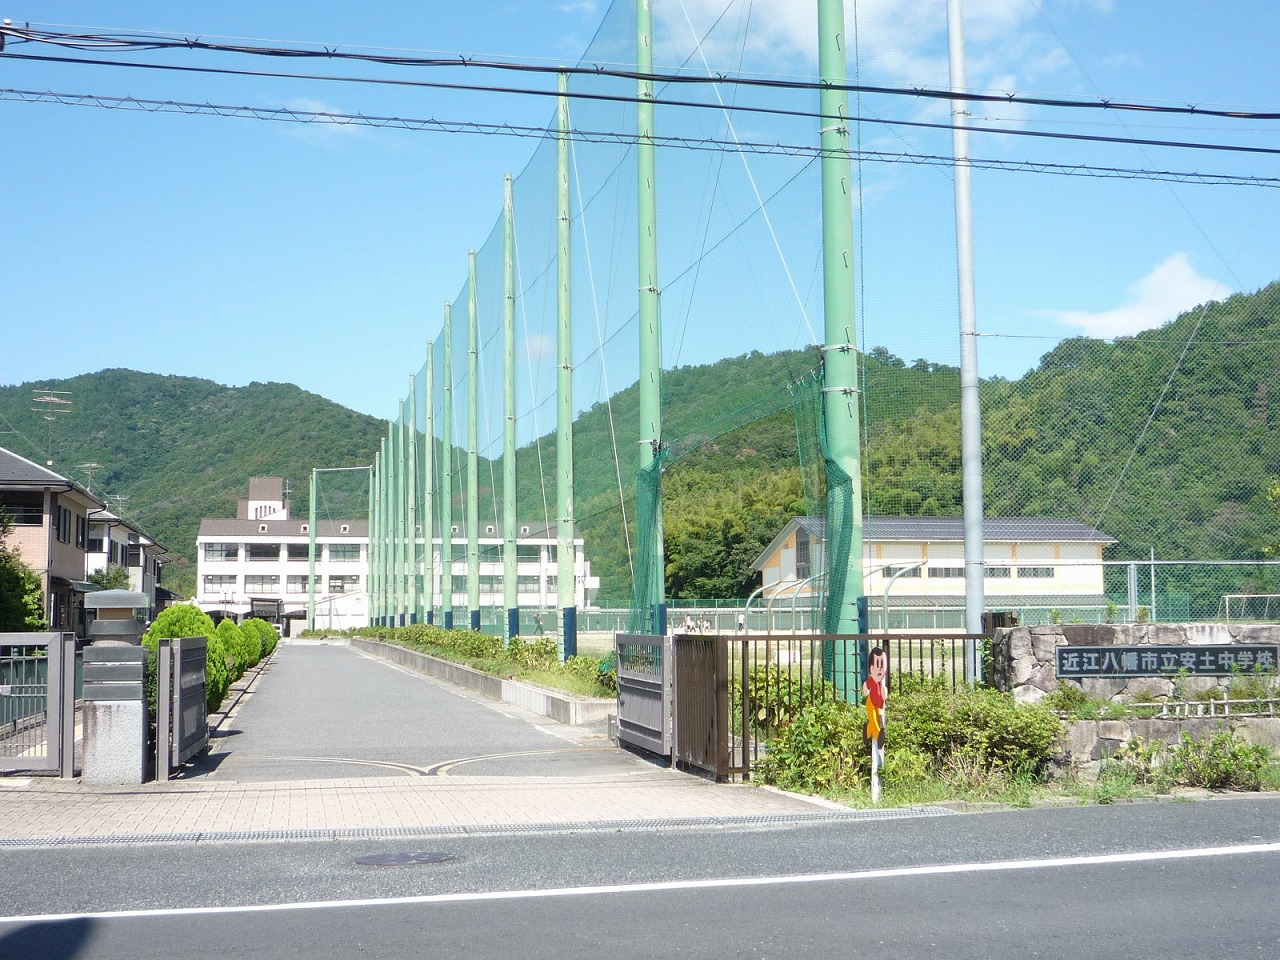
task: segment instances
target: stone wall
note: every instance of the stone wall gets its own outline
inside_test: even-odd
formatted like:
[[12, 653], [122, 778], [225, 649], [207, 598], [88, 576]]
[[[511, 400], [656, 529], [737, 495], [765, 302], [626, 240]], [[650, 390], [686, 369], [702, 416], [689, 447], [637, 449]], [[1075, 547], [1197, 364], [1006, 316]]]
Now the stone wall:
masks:
[[[1280, 643], [1280, 625], [1263, 625], [1196, 624], [1068, 624], [998, 629], [992, 643], [989, 680], [999, 689], [1012, 692], [1019, 702], [1036, 702], [1059, 687], [1056, 671], [1056, 650], [1062, 646], [1096, 646], [1117, 645], [1186, 646], [1244, 643]], [[1079, 687], [1092, 697], [1110, 700], [1131, 700], [1141, 692], [1157, 699], [1173, 698], [1175, 682], [1189, 696], [1207, 689], [1227, 687], [1230, 678], [1196, 677], [1139, 677], [1135, 678], [1087, 678], [1064, 681]]]
[[1135, 719], [1088, 721], [1069, 721], [1062, 751], [1054, 762], [1054, 772], [1061, 776], [1072, 775], [1084, 780], [1096, 779], [1101, 763], [1131, 739], [1176, 744], [1184, 732], [1199, 740], [1207, 739], [1228, 725], [1241, 741], [1266, 745], [1274, 751], [1280, 751], [1280, 718]]

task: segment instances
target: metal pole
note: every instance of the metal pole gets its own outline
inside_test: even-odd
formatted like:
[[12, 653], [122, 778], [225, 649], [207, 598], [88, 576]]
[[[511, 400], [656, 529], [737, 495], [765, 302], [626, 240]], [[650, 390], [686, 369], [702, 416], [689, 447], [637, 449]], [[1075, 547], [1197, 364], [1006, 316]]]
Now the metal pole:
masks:
[[452, 305], [446, 303], [443, 329], [444, 343], [443, 373], [444, 385], [441, 466], [441, 515], [442, 571], [441, 596], [443, 625], [445, 629], [453, 629], [453, 559], [453, 479], [452, 475], [453, 445], [452, 437], [453, 415], [452, 336]]
[[434, 582], [436, 566], [434, 540], [435, 512], [435, 491], [434, 462], [435, 447], [434, 416], [434, 343], [428, 340], [425, 370], [426, 421], [424, 461], [424, 478], [425, 482], [424, 503], [425, 591], [425, 612], [427, 624], [434, 623]]
[[[981, 633], [984, 607], [984, 510], [982, 484], [981, 428], [972, 219], [971, 172], [968, 149], [967, 112], [964, 101], [952, 100], [951, 108], [954, 166], [953, 170], [956, 220], [961, 362], [962, 465], [965, 574], [965, 631], [975, 634]], [[967, 90], [963, 22], [963, 0], [948, 0], [948, 15], [950, 58], [950, 83], [953, 93], [963, 93]], [[972, 683], [981, 679], [981, 659], [976, 654], [976, 641], [969, 641], [974, 648], [967, 659], [970, 668], [965, 681]]]
[[[819, 71], [824, 85], [820, 95], [822, 166], [824, 306], [825, 332], [824, 363], [825, 372], [824, 407], [829, 456], [850, 478], [852, 486], [848, 520], [851, 537], [842, 593], [829, 595], [829, 604], [838, 604], [833, 633], [854, 634], [858, 629], [858, 599], [863, 585], [863, 548], [860, 438], [853, 251], [852, 192], [848, 92], [838, 88], [847, 85], [847, 53], [844, 42], [844, 0], [819, 0]], [[854, 644], [837, 643], [836, 656], [845, 662], [834, 666], [838, 690], [845, 700], [855, 700], [860, 685], [859, 662]], [[836, 531], [828, 531], [829, 543]], [[828, 581], [829, 591], [836, 585]]]
[[[375, 454], [374, 463], [370, 469], [368, 481], [369, 481], [368, 533], [366, 549], [366, 588], [370, 626], [375, 624], [376, 586], [376, 527], [378, 516], [376, 497], [378, 472], [379, 468], [378, 455]], [[314, 578], [308, 589], [314, 590]]]
[[557, 194], [558, 218], [557, 232], [558, 244], [558, 338], [557, 497], [557, 595], [560, 612], [559, 653], [562, 661], [577, 653], [574, 522], [573, 421], [573, 384], [570, 225], [568, 76], [562, 72], [558, 77]]
[[391, 503], [390, 492], [392, 468], [390, 453], [390, 427], [388, 423], [388, 435], [382, 439], [381, 454], [380, 498], [379, 553], [380, 568], [379, 577], [379, 604], [380, 608], [379, 625], [389, 626], [392, 606], [391, 597], [391, 556], [390, 543]]
[[507, 638], [519, 636], [518, 575], [517, 561], [516, 470], [516, 355], [513, 178], [507, 173], [504, 182], [504, 442], [503, 467], [503, 532], [504, 538], [503, 561], [504, 603], [507, 613]]
[[408, 622], [413, 623], [420, 622], [421, 598], [421, 564], [418, 551], [418, 506], [420, 491], [417, 467], [418, 457], [416, 399], [416, 375], [411, 374], [408, 400], [406, 425], [408, 433], [407, 456], [407, 477], [409, 494], [407, 503], [406, 530], [409, 563], [408, 567], [409, 585]]
[[[662, 437], [661, 401], [660, 292], [658, 273], [656, 198], [656, 167], [654, 139], [653, 80], [646, 78], [653, 70], [651, 0], [637, 0], [637, 65], [638, 79], [637, 129], [639, 272], [639, 348], [640, 468], [648, 468], [658, 456]], [[650, 631], [656, 634], [665, 634], [665, 567], [661, 499], [659, 495], [654, 521], [651, 569], [643, 574], [651, 585], [647, 606], [650, 612]]]
[[408, 595], [407, 584], [406, 503], [406, 455], [405, 404], [402, 399], [398, 405], [398, 418], [395, 425], [395, 458], [396, 466], [394, 499], [396, 514], [395, 532], [396, 594], [395, 626], [403, 626], [406, 621]]
[[316, 509], [318, 478], [317, 471], [313, 468], [310, 479], [309, 518], [308, 528], [309, 538], [309, 554], [307, 628], [311, 630], [315, 630], [315, 589], [316, 545]]
[[1153, 623], [1157, 623], [1156, 594], [1156, 575], [1155, 556], [1154, 545], [1150, 549], [1150, 599], [1149, 622]]
[[466, 508], [467, 532], [467, 591], [470, 629], [480, 631], [479, 564], [478, 529], [479, 525], [478, 484], [478, 355], [479, 349], [476, 262], [476, 251], [470, 250], [468, 256], [468, 391], [467, 503]]

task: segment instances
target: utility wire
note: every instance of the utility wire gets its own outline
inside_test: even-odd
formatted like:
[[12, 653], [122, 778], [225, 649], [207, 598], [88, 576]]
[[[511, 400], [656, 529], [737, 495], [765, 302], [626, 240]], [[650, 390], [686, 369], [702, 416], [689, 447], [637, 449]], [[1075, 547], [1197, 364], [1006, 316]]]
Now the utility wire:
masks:
[[[533, 88], [343, 76], [140, 63], [136, 62], [20, 54], [3, 54], [8, 59], [217, 75], [382, 85], [520, 96], [559, 97], [558, 91]], [[1113, 144], [1148, 146], [1280, 156], [1280, 149], [1210, 142], [1148, 139], [1091, 134], [1046, 131], [1010, 127], [969, 125], [969, 132], [1009, 136]], [[820, 111], [744, 105], [740, 103], [724, 104], [709, 101], [679, 100], [658, 96], [650, 102], [660, 106], [736, 112], [824, 121], [830, 120], [943, 131], [953, 130], [955, 124], [861, 116], [850, 118], [824, 114]], [[570, 99], [631, 104], [640, 102], [638, 97], [631, 95], [577, 92], [571, 90], [565, 95]]]
[[426, 57], [365, 53], [324, 46], [316, 48], [221, 43], [190, 37], [155, 35], [121, 35], [57, 32], [6, 25], [0, 27], [0, 35], [18, 43], [45, 43], [70, 49], [144, 52], [168, 50], [203, 51], [292, 59], [311, 59], [428, 68], [465, 68], [540, 74], [568, 74], [691, 85], [736, 85], [774, 89], [815, 91], [830, 90], [953, 101], [1018, 104], [1075, 109], [1097, 109], [1262, 120], [1280, 120], [1280, 111], [1257, 111], [1198, 106], [1145, 103], [1101, 98], [1094, 100], [1021, 96], [1016, 93], [992, 94], [961, 92], [947, 89], [858, 84], [834, 84], [819, 80], [801, 80], [744, 76], [721, 73], [711, 75], [640, 71], [601, 64], [588, 64], [569, 67], [487, 59], [460, 54], [447, 57]]
[[[131, 110], [156, 113], [174, 113], [289, 122], [362, 126], [451, 133], [469, 133], [553, 140], [558, 134], [548, 127], [400, 117], [230, 105], [0, 88], [0, 100]], [[1088, 164], [1063, 164], [1040, 161], [971, 158], [968, 162], [974, 169], [1015, 171], [1109, 179], [1125, 179], [1239, 186], [1280, 187], [1280, 177], [1100, 166]], [[702, 151], [740, 152], [819, 159], [830, 152], [817, 145], [754, 141], [728, 141], [714, 137], [696, 138], [657, 135], [652, 138], [661, 146]], [[953, 167], [955, 159], [948, 155], [860, 150], [844, 151], [862, 160]], [[634, 145], [640, 139], [637, 134], [614, 131], [571, 130], [569, 136], [574, 142]]]

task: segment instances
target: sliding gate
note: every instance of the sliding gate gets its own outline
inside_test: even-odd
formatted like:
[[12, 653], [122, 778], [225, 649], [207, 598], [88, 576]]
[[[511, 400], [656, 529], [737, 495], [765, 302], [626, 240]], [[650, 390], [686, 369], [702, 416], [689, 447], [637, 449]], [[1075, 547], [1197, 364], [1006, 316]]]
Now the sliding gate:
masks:
[[74, 776], [74, 733], [76, 638], [72, 633], [0, 633], [0, 772], [28, 772], [51, 771], [68, 778]]

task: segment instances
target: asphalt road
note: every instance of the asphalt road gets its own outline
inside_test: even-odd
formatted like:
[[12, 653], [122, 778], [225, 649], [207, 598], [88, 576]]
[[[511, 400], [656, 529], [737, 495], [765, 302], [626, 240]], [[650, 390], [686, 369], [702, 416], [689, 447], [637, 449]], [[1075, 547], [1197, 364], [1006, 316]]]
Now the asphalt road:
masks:
[[[471, 761], [450, 768], [450, 775], [569, 775], [632, 768], [641, 761], [617, 750], [585, 751], [593, 732], [568, 728], [552, 721], [529, 723], [529, 713], [513, 710], [433, 678], [404, 670], [343, 645], [282, 643], [249, 697], [215, 736], [209, 757], [184, 776], [243, 782], [262, 782], [416, 774], [459, 759]], [[602, 729], [593, 733], [598, 747], [610, 746]]]
[[[27, 960], [183, 958], [534, 957], [580, 958], [864, 956], [882, 958], [1270, 958], [1279, 956], [1280, 801], [1269, 796], [920, 818], [887, 818], [848, 823], [746, 830], [638, 830], [621, 833], [529, 833], [425, 840], [94, 846], [0, 850], [0, 959]], [[453, 857], [446, 862], [367, 866], [356, 859], [377, 854], [439, 853]]]

